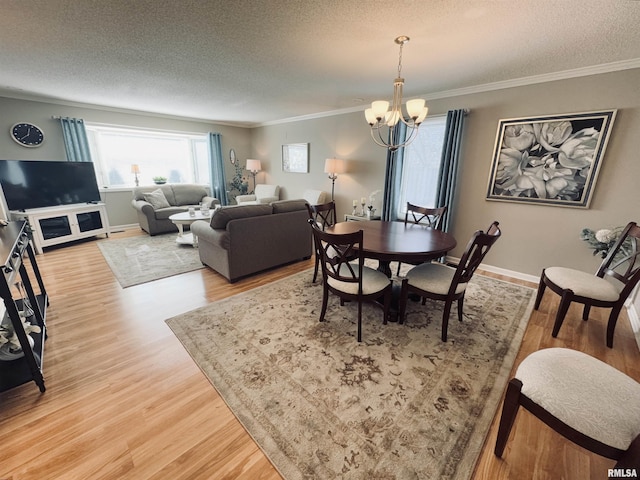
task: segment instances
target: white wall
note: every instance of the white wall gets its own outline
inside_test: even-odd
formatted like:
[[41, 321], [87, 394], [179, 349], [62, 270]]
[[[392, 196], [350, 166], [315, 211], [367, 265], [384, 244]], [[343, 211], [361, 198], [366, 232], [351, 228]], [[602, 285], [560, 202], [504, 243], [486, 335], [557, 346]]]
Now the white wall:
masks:
[[[583, 227], [596, 229], [627, 224], [630, 220], [640, 221], [640, 189], [636, 188], [640, 174], [640, 89], [640, 68], [624, 71], [429, 101], [430, 115], [444, 114], [448, 109], [467, 108], [471, 111], [466, 120], [462, 153], [461, 176], [452, 232], [458, 240], [458, 247], [452, 252], [452, 256], [459, 256], [471, 234], [479, 228], [485, 229], [493, 220], [501, 221], [503, 236], [486, 258], [486, 264], [537, 277], [544, 266], [555, 264], [595, 271], [599, 261], [578, 237]], [[489, 201], [485, 198], [497, 126], [500, 119], [538, 115], [582, 112], [605, 109], [619, 109], [589, 210], [581, 209]], [[262, 160], [267, 169], [258, 182], [283, 184], [285, 198], [296, 198], [307, 187], [330, 189], [330, 182], [323, 172], [324, 158], [334, 156], [346, 159], [350, 166], [349, 173], [339, 177], [336, 183], [336, 197], [339, 213], [343, 214], [351, 210], [351, 201], [382, 187], [386, 152], [371, 141], [368, 127], [361, 112], [256, 128], [252, 133], [253, 156]], [[283, 143], [311, 143], [310, 174], [294, 174], [282, 172], [280, 148]]]

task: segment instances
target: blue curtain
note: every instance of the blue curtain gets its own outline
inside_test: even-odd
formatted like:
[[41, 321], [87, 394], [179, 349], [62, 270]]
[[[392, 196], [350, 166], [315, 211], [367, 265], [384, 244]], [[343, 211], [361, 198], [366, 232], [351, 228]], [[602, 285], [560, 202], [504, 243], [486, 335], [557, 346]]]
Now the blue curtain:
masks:
[[458, 173], [459, 168], [462, 134], [464, 124], [465, 110], [448, 110], [445, 131], [441, 163], [440, 167], [436, 197], [436, 207], [447, 206], [448, 210], [444, 220], [443, 231], [449, 231], [452, 220], [454, 218], [456, 186], [459, 174]]
[[222, 205], [228, 205], [228, 199], [226, 189], [226, 180], [223, 161], [221, 143], [221, 134], [208, 132], [207, 137], [210, 168], [210, 179], [212, 196], [218, 199]]
[[[384, 191], [381, 220], [385, 221], [390, 221], [397, 220], [397, 202], [401, 187], [404, 148], [400, 148], [395, 151], [387, 150], [387, 157], [385, 175]], [[393, 133], [395, 139], [403, 139], [406, 134], [406, 126], [401, 122], [395, 126]]]
[[72, 162], [92, 162], [84, 121], [80, 119], [64, 117], [60, 119], [62, 128], [64, 144], [66, 151], [67, 161]]

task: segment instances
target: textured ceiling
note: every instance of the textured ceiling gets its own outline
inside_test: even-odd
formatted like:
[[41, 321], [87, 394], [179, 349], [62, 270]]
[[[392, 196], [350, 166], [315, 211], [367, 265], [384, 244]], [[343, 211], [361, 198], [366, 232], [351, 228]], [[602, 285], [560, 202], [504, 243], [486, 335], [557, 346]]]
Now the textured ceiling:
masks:
[[408, 0], [384, 1], [362, 0], [197, 0], [0, 0], [0, 95], [100, 105], [246, 125], [358, 107], [378, 98], [389, 99], [397, 71], [398, 47], [393, 41], [396, 36], [407, 35], [412, 39], [403, 49], [403, 75], [406, 79], [405, 96], [437, 97], [452, 91], [574, 71], [568, 76], [595, 70], [602, 71], [640, 67], [640, 0], [503, 0], [485, 1], [461, 0]]

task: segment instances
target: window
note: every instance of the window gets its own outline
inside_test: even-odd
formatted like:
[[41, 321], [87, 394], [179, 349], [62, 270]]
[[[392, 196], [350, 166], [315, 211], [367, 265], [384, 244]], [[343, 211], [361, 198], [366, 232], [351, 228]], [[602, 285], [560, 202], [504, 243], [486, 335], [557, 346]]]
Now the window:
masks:
[[169, 183], [194, 183], [209, 184], [209, 163], [206, 134], [190, 134], [151, 130], [134, 129], [122, 127], [112, 127], [86, 124], [86, 130], [97, 177], [100, 185], [113, 188], [122, 187], [131, 187], [134, 183], [134, 175], [131, 171], [131, 165], [138, 164], [140, 172], [138, 178], [141, 185], [152, 185], [154, 176], [166, 177]]
[[402, 178], [398, 206], [397, 218], [404, 218], [406, 211], [406, 202], [426, 207], [435, 207], [436, 194], [446, 123], [446, 116], [438, 116], [426, 119], [420, 127], [416, 138], [404, 150]]

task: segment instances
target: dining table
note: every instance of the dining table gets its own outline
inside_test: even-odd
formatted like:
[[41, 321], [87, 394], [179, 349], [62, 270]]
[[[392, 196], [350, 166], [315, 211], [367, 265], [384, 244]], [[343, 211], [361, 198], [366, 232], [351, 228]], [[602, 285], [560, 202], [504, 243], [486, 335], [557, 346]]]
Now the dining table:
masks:
[[363, 252], [365, 257], [379, 261], [379, 270], [391, 277], [390, 262], [396, 261], [414, 264], [425, 262], [439, 258], [456, 247], [456, 239], [450, 234], [427, 226], [399, 221], [373, 221], [347, 222], [340, 222], [325, 230], [330, 233], [341, 234], [363, 231]]

